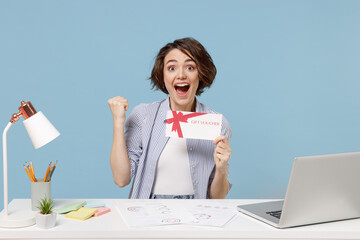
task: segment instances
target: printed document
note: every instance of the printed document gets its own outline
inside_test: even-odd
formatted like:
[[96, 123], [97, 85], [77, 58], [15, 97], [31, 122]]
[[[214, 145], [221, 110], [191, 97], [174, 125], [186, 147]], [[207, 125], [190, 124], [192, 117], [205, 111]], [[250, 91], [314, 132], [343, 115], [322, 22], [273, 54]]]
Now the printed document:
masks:
[[187, 224], [199, 226], [203, 226], [222, 227], [234, 217], [237, 213], [236, 209], [232, 205], [228, 205], [223, 203], [200, 200], [187, 200], [179, 202], [177, 201], [158, 201], [151, 200], [147, 201], [121, 202], [115, 203], [115, 208], [120, 214], [127, 225], [131, 227], [143, 227], [178, 224]]

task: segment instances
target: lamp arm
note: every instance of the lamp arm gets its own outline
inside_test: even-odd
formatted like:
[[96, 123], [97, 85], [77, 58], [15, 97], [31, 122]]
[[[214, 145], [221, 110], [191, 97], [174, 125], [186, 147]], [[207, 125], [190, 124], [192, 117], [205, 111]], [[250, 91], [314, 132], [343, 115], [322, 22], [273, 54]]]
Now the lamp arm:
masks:
[[[12, 124], [19, 120], [20, 116], [27, 116], [25, 110], [24, 111], [24, 107], [31, 105], [31, 110], [36, 113], [35, 108], [34, 110], [30, 102], [26, 103], [22, 100], [22, 106], [19, 107], [19, 111], [18, 113], [14, 113], [11, 118], [10, 121], [5, 128], [3, 132], [3, 170], [4, 198], [4, 217], [8, 216], [8, 177], [7, 172], [8, 174], [7, 165], [7, 133], [10, 128]], [[25, 109], [28, 111], [30, 110]]]
[[8, 181], [7, 158], [7, 133], [11, 126], [12, 126], [12, 122], [9, 122], [5, 128], [3, 132], [3, 168], [4, 194], [4, 216], [7, 216], [8, 214]]

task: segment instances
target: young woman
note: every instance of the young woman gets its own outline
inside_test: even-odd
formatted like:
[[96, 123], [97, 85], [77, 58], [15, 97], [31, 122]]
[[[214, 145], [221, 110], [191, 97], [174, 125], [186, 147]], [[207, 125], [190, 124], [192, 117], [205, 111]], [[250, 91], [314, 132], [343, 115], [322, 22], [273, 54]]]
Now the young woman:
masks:
[[195, 96], [199, 96], [205, 89], [211, 86], [216, 74], [216, 69], [211, 57], [203, 46], [193, 38], [183, 38], [167, 44], [159, 51], [150, 77], [153, 87], [160, 90], [169, 95], [167, 99], [148, 104], [141, 104], [135, 107], [126, 120], [125, 112], [129, 107], [128, 101], [124, 97], [118, 96], [107, 100], [113, 116], [113, 139], [110, 160], [114, 181], [118, 186], [123, 187], [129, 184], [133, 177], [133, 183], [129, 198], [225, 198], [230, 188], [228, 180], [228, 163], [231, 153], [229, 140], [231, 136], [231, 129], [227, 120], [223, 116], [221, 135], [212, 141], [195, 139], [169, 138], [165, 136], [167, 110], [212, 113], [217, 113], [198, 102]]

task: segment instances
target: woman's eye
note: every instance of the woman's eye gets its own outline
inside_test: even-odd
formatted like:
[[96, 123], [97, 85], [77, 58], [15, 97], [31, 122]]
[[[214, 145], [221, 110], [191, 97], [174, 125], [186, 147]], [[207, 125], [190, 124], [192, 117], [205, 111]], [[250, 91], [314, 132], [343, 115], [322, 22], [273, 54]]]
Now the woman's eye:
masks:
[[167, 68], [169, 69], [167, 70], [174, 71], [175, 69], [175, 67], [171, 66]]
[[192, 66], [187, 66], [187, 69], [190, 70], [194, 70], [196, 68]]

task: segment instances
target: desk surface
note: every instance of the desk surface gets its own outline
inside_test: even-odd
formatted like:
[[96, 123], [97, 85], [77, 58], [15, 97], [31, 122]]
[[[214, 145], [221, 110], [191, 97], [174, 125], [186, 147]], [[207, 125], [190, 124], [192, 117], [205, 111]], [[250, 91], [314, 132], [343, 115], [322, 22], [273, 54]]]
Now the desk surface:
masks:
[[[114, 204], [119, 201], [142, 201], [140, 200], [116, 199], [101, 199], [107, 206], [111, 208], [111, 212], [101, 216], [91, 218], [85, 221], [74, 220], [66, 218], [58, 213], [56, 226], [48, 230], [38, 229], [36, 225], [24, 228], [14, 229], [10, 229], [0, 228], [0, 239], [89, 239], [270, 239], [317, 239], [360, 239], [360, 219], [341, 221], [293, 228], [280, 230], [240, 213], [222, 228], [210, 227], [202, 227], [187, 225], [174, 225], [139, 228], [128, 228], [116, 210]], [[29, 199], [14, 199], [9, 205], [9, 212], [21, 209], [31, 209], [31, 204]], [[206, 200], [209, 201], [222, 201], [235, 205], [253, 203], [265, 200], [227, 199], [229, 200]], [[54, 208], [70, 203], [86, 200], [95, 200], [93, 199], [56, 199]], [[172, 201], [185, 201], [183, 200], [169, 200]], [[195, 200], [184, 200], [187, 201], [197, 201]]]

